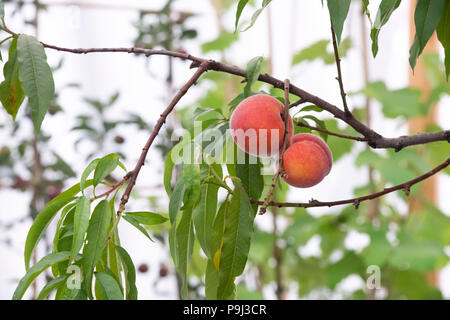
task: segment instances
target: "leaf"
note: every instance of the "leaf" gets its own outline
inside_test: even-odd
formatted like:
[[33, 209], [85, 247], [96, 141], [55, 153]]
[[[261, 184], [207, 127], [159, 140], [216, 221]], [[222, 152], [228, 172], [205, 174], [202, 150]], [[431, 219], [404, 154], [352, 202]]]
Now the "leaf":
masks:
[[17, 47], [19, 66], [19, 78], [25, 94], [28, 98], [35, 132], [39, 132], [42, 122], [49, 107], [53, 99], [55, 88], [51, 69], [46, 60], [46, 54], [43, 46], [36, 38], [21, 33], [18, 38]]
[[267, 5], [269, 5], [272, 0], [263, 0], [261, 8], [255, 11], [252, 16], [251, 19], [250, 23], [245, 29], [241, 30], [242, 32], [246, 31], [252, 27], [255, 23], [260, 14]]
[[142, 233], [151, 241], [153, 242], [153, 240], [150, 236], [147, 231], [144, 227], [140, 225], [138, 221], [132, 217], [127, 215], [124, 215], [123, 218], [132, 225], [136, 228]]
[[[258, 158], [243, 152], [237, 146], [235, 149], [236, 153], [235, 154], [239, 153], [244, 154], [245, 159], [245, 163], [239, 163], [239, 161], [235, 161], [236, 165], [236, 175], [240, 180], [246, 192], [250, 198], [254, 199], [258, 199], [260, 198], [264, 188], [264, 179], [261, 173], [262, 169], [262, 165]], [[257, 209], [258, 205], [252, 205], [255, 214]]]
[[[58, 211], [63, 207], [70, 202], [75, 199], [76, 194], [80, 193], [80, 186], [78, 183], [73, 186], [60, 194], [49, 202], [45, 208], [37, 215], [33, 223], [28, 232], [25, 244], [25, 249], [24, 253], [26, 270], [28, 270], [31, 256], [33, 251], [46, 229], [48, 225], [52, 220]], [[88, 181], [87, 186], [91, 185], [93, 181]]]
[[23, 89], [21, 84], [19, 80], [19, 66], [17, 49], [17, 40], [15, 37], [10, 44], [8, 61], [4, 65], [3, 72], [5, 80], [0, 84], [0, 99], [3, 105], [7, 112], [11, 115], [14, 120], [21, 105], [25, 97]]
[[369, 0], [362, 0], [362, 6], [363, 12], [368, 18], [371, 26], [373, 24], [370, 14], [370, 12], [368, 8], [369, 6]]
[[342, 259], [334, 263], [330, 264], [326, 267], [326, 283], [329, 288], [334, 289], [339, 282], [348, 276], [352, 274], [356, 274], [360, 275], [364, 273], [364, 267], [361, 260], [359, 256], [352, 251], [347, 251]]
[[[305, 61], [313, 61], [319, 59], [323, 61], [326, 65], [333, 64], [335, 61], [335, 57], [334, 52], [329, 52], [327, 49], [329, 45], [330, 41], [328, 40], [320, 40], [307, 47], [301, 50], [293, 56], [292, 65], [295, 65]], [[345, 57], [349, 49], [351, 49], [353, 45], [350, 38], [345, 38], [339, 43], [338, 50], [340, 58]]]
[[159, 214], [151, 212], [126, 212], [125, 215], [126, 215], [133, 218], [139, 223], [145, 225], [154, 225], [161, 224], [167, 221], [168, 219]]
[[193, 207], [197, 202], [199, 198], [200, 194], [200, 165], [192, 160], [192, 162], [187, 162], [183, 164], [183, 173], [184, 193], [183, 198], [184, 206]]
[[327, 3], [332, 23], [336, 36], [338, 45], [341, 41], [341, 36], [343, 28], [344, 23], [347, 17], [351, 1], [352, 0], [328, 0]]
[[82, 173], [80, 180], [80, 187], [82, 191], [83, 195], [86, 181], [91, 172], [94, 170], [98, 163], [100, 159], [93, 159], [84, 170]]
[[382, 26], [386, 24], [395, 9], [397, 9], [401, 2], [401, 0], [382, 0], [379, 6], [376, 17], [375, 21], [371, 30], [371, 34], [370, 34], [372, 41], [372, 51], [374, 58], [378, 51], [378, 37]]
[[123, 300], [123, 294], [122, 292], [119, 284], [114, 277], [109, 274], [105, 272], [97, 272], [96, 271], [95, 276], [103, 297], [107, 300]]
[[81, 248], [84, 242], [85, 236], [89, 225], [90, 207], [90, 200], [87, 196], [82, 196], [78, 201], [76, 209], [74, 213], [74, 230], [73, 241], [72, 245], [71, 256], [69, 260], [69, 264], [75, 259]]
[[176, 218], [181, 207], [183, 198], [184, 196], [185, 189], [182, 177], [180, 178], [179, 178], [175, 186], [172, 196], [170, 197], [169, 206], [169, 216], [171, 224], [173, 224], [176, 220]]
[[136, 274], [135, 267], [131, 258], [127, 251], [123, 248], [119, 246], [115, 246], [116, 250], [119, 254], [125, 272], [126, 290], [126, 296], [127, 300], [137, 300], [138, 295], [136, 285]]
[[191, 258], [193, 250], [194, 240], [194, 236], [192, 216], [192, 208], [189, 207], [184, 210], [175, 232], [175, 253], [176, 257], [174, 259], [177, 271], [181, 279], [182, 284], [181, 293], [182, 298], [186, 300], [188, 293], [188, 281], [187, 268]]
[[420, 55], [429, 39], [433, 33], [435, 31], [443, 12], [445, 4], [445, 0], [418, 0], [415, 10], [414, 19], [415, 24], [416, 32], [413, 43], [410, 49], [410, 55], [409, 59], [410, 65], [413, 70], [416, 64], [417, 59]]
[[43, 288], [39, 294], [37, 298], [37, 300], [43, 300], [48, 297], [49, 294], [55, 289], [59, 287], [64, 284], [68, 276], [66, 275], [64, 276], [58, 277], [48, 282]]
[[447, 0], [445, 4], [445, 8], [444, 8], [442, 16], [437, 27], [437, 36], [439, 40], [444, 48], [445, 56], [445, 65], [447, 81], [450, 74], [450, 1]]
[[86, 238], [87, 242], [84, 247], [82, 264], [85, 277], [85, 282], [87, 295], [92, 299], [92, 292], [91, 288], [92, 284], [92, 279], [94, 268], [99, 261], [103, 251], [108, 234], [111, 221], [111, 210], [108, 201], [102, 199], [95, 208], [90, 220]]
[[165, 160], [164, 173], [164, 184], [165, 190], [168, 196], [170, 197], [172, 193], [171, 181], [172, 179], [173, 169], [175, 165], [175, 164], [172, 158], [172, 148], [167, 155]]
[[[323, 130], [326, 130], [326, 126], [325, 122], [312, 115], [306, 115], [301, 118], [306, 119], [304, 118], [312, 120], [315, 122], [316, 126]], [[328, 134], [323, 132], [319, 132], [320, 136], [326, 141], [328, 140]]]
[[243, 272], [247, 259], [250, 247], [250, 243], [253, 230], [254, 211], [251, 205], [247, 194], [240, 180], [235, 177], [231, 177], [232, 181], [235, 186], [228, 209], [225, 216], [224, 225], [224, 232], [223, 245], [221, 249], [219, 268], [219, 282], [217, 294], [217, 299], [224, 299], [233, 294], [235, 288], [234, 279]]
[[245, 98], [251, 95], [251, 88], [254, 83], [258, 80], [260, 74], [261, 68], [261, 64], [263, 60], [263, 57], [256, 57], [252, 59], [251, 59], [247, 65], [246, 70], [247, 80], [246, 85], [244, 89], [244, 98]]
[[119, 161], [119, 157], [116, 153], [112, 153], [100, 159], [99, 160], [95, 168], [93, 182], [94, 187], [96, 186], [105, 178], [118, 166]]
[[245, 6], [247, 5], [248, 1], [249, 0], [240, 0], [237, 7], [235, 21], [235, 32], [237, 31], [238, 21], [239, 23], [240, 17]]
[[46, 269], [52, 265], [68, 259], [70, 255], [70, 252], [63, 251], [65, 252], [52, 253], [46, 256], [39, 261], [27, 271], [24, 277], [20, 280], [18, 285], [13, 295], [12, 300], [20, 300], [23, 296], [25, 292], [34, 279]]
[[226, 49], [230, 47], [234, 42], [238, 40], [238, 35], [235, 33], [231, 33], [225, 30], [222, 30], [218, 37], [215, 40], [204, 43], [201, 47], [203, 53], [207, 53], [213, 51], [218, 51], [222, 52]]
[[[219, 186], [211, 183], [205, 183], [201, 186], [200, 193], [200, 199], [193, 211], [193, 218], [196, 235], [201, 247], [207, 256], [211, 259], [213, 253], [209, 251], [209, 245], [212, 232], [214, 219], [217, 208], [217, 197]], [[214, 170], [212, 166], [201, 164], [202, 181], [206, 177], [213, 175], [212, 170]], [[221, 171], [219, 177], [222, 173]]]
[[383, 82], [377, 81], [378, 82], [369, 83], [361, 92], [365, 94], [368, 97], [376, 99], [382, 103], [382, 110], [384, 115], [389, 118], [403, 117], [407, 118], [420, 115], [422, 114], [422, 105], [420, 99], [420, 90], [409, 88], [405, 88], [394, 90], [389, 90]]

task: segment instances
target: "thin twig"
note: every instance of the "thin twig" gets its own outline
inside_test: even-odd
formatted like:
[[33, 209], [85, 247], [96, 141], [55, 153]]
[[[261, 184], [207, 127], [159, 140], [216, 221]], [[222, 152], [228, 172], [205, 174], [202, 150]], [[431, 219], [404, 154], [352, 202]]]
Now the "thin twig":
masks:
[[285, 98], [283, 118], [285, 128], [283, 138], [283, 143], [279, 158], [277, 171], [272, 179], [271, 185], [264, 200], [260, 208], [259, 213], [261, 215], [265, 213], [268, 204], [271, 198], [275, 188], [277, 180], [280, 175], [284, 173], [282, 169], [283, 157], [289, 143], [289, 108], [290, 104], [289, 99], [289, 91], [290, 83], [287, 78], [284, 82], [284, 98]]
[[[159, 132], [161, 128], [164, 124], [168, 115], [172, 112], [175, 106], [191, 87], [195, 84], [202, 74], [209, 70], [211, 61], [205, 59], [193, 75], [177, 93], [160, 116], [144, 147], [133, 171], [131, 171], [130, 181], [121, 199], [117, 213], [117, 221], [120, 217], [125, 208], [125, 206], [129, 199], [130, 195], [140, 171], [145, 162], [148, 151]], [[114, 227], [107, 238], [106, 243], [110, 240], [114, 231]]]
[[341, 60], [339, 56], [338, 46], [337, 44], [336, 35], [333, 26], [332, 22], [331, 25], [331, 30], [332, 40], [334, 52], [335, 59], [338, 75], [337, 79], [339, 84], [341, 96], [344, 108], [344, 111], [347, 117], [351, 117], [352, 115], [350, 111], [349, 110], [346, 98], [346, 94], [344, 88], [341, 69], [341, 65], [340, 64]]
[[354, 136], [346, 135], [334, 132], [324, 129], [317, 127], [312, 126], [306, 123], [299, 121], [295, 123], [298, 126], [307, 128], [330, 135], [342, 138], [347, 139], [364, 142], [368, 141], [367, 140], [367, 138], [362, 137], [358, 137]]
[[[313, 104], [330, 113], [336, 118], [341, 120], [346, 123], [366, 138], [369, 146], [373, 148], [379, 148], [383, 149], [392, 148], [398, 151], [405, 147], [439, 141], [446, 141], [450, 142], [450, 130], [416, 134], [407, 136], [402, 136], [394, 138], [385, 138], [354, 117], [348, 117], [345, 112], [336, 106], [302, 89], [291, 84], [289, 89], [291, 93]], [[158, 50], [138, 48], [102, 48], [74, 49], [59, 47], [41, 42], [44, 47], [59, 51], [68, 52], [78, 54], [84, 54], [98, 52], [121, 52], [135, 54], [137, 55], [141, 54], [149, 57], [153, 55], [162, 55], [169, 56], [191, 61], [191, 68], [199, 67], [203, 62], [208, 61], [210, 62], [209, 70], [227, 73], [243, 77], [244, 79], [248, 76], [245, 71], [238, 67], [225, 64], [217, 61], [200, 58], [186, 53], [164, 50]], [[276, 88], [284, 89], [284, 82], [267, 74], [260, 74], [258, 80], [269, 84]], [[16, 37], [20, 34], [15, 33], [7, 28], [0, 26], [0, 29], [5, 31]]]
[[118, 182], [111, 187], [111, 188], [104, 192], [91, 198], [90, 200], [92, 201], [103, 197], [106, 197], [122, 185], [131, 177], [132, 173], [132, 171], [130, 171]]
[[[307, 203], [277, 202], [269, 202], [267, 206], [284, 207], [300, 207], [304, 208], [317, 207], [329, 207], [347, 204], [353, 204], [357, 209], [361, 202], [368, 200], [372, 200], [380, 197], [389, 193], [399, 190], [404, 190], [406, 195], [409, 195], [410, 188], [414, 185], [432, 176], [438, 172], [444, 169], [450, 165], [450, 156], [447, 160], [428, 172], [416, 178], [395, 186], [389, 188], [385, 188], [384, 190], [364, 196], [350, 199], [335, 201], [324, 202], [313, 199]], [[252, 204], [262, 205], [264, 201], [259, 201], [251, 199]]]

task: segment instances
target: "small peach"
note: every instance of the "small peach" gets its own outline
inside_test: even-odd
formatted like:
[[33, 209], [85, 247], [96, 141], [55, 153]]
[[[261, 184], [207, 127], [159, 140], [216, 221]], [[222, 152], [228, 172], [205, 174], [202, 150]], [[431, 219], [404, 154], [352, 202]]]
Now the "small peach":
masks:
[[[285, 128], [283, 116], [284, 116], [284, 105], [274, 97], [264, 94], [257, 94], [244, 99], [234, 110], [231, 116], [230, 123], [231, 134], [238, 147], [246, 152], [256, 156], [265, 157], [269, 157], [277, 154], [282, 149]], [[293, 123], [289, 114], [289, 140], [293, 135]]]
[[285, 151], [283, 159], [282, 168], [285, 172], [287, 176], [282, 178], [290, 185], [301, 188], [305, 188], [313, 186], [321, 182], [326, 175], [330, 172], [332, 165], [332, 154], [327, 144], [319, 137], [315, 135], [303, 133], [304, 134], [298, 134], [291, 138], [290, 145]]

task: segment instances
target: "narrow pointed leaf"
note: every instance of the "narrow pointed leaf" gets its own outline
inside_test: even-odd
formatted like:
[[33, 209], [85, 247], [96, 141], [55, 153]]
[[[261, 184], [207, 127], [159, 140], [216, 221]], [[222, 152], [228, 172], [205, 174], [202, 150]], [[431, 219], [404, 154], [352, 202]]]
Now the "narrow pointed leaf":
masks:
[[46, 55], [43, 45], [35, 38], [29, 35], [21, 34], [18, 38], [17, 46], [19, 66], [19, 78], [26, 96], [27, 96], [31, 110], [31, 115], [36, 133], [40, 131], [41, 124], [54, 96], [55, 88], [51, 69], [46, 60]]
[[[28, 271], [31, 256], [33, 251], [46, 229], [48, 225], [52, 220], [60, 209], [70, 202], [75, 199], [75, 197], [80, 191], [80, 184], [78, 183], [73, 186], [60, 194], [49, 202], [45, 208], [37, 215], [33, 223], [28, 232], [25, 244], [24, 256], [25, 260], [25, 266]], [[86, 186], [90, 186], [93, 182], [89, 180], [86, 184]]]
[[90, 200], [87, 196], [82, 196], [78, 201], [77, 206], [74, 213], [74, 231], [72, 247], [71, 253], [71, 257], [69, 263], [75, 259], [78, 253], [82, 247], [89, 224], [90, 208]]
[[[209, 250], [210, 239], [212, 232], [214, 219], [217, 208], [217, 197], [219, 186], [211, 183], [204, 183], [201, 188], [200, 195], [200, 199], [193, 211], [193, 216], [196, 235], [203, 250], [207, 256], [211, 258], [212, 254]], [[201, 164], [202, 180], [208, 176], [212, 175], [213, 167], [208, 165]]]
[[375, 21], [371, 30], [371, 34], [370, 34], [372, 41], [372, 51], [374, 58], [378, 51], [378, 37], [382, 26], [386, 24], [395, 9], [397, 9], [401, 2], [401, 0], [382, 0], [379, 6], [375, 20]]
[[67, 278], [66, 274], [65, 276], [58, 277], [48, 282], [43, 288], [39, 294], [37, 298], [37, 300], [43, 300], [47, 298], [53, 290], [59, 287], [64, 284]]
[[120, 286], [114, 277], [105, 272], [96, 272], [95, 275], [97, 282], [102, 293], [102, 296], [107, 300], [123, 300], [123, 294], [120, 288]]
[[168, 219], [159, 214], [151, 212], [126, 212], [125, 215], [126, 215], [133, 218], [141, 224], [144, 225], [154, 225], [161, 224], [167, 221]]
[[247, 194], [241, 182], [238, 178], [232, 178], [235, 189], [232, 195], [229, 207], [226, 214], [224, 222], [224, 234], [223, 243], [220, 256], [219, 271], [219, 284], [217, 294], [217, 299], [225, 299], [234, 293], [235, 286], [234, 279], [243, 272], [247, 259], [250, 247], [250, 243], [253, 230], [254, 211], [251, 205]]
[[153, 240], [150, 236], [145, 228], [134, 218], [130, 216], [126, 215], [124, 215], [123, 218], [125, 220], [135, 227], [151, 241], [153, 242]]
[[416, 64], [417, 59], [420, 55], [429, 39], [437, 27], [445, 7], [445, 0], [419, 0], [415, 9], [414, 20], [416, 31], [413, 43], [410, 49], [410, 55], [409, 59], [410, 65], [413, 70]]
[[327, 2], [330, 15], [332, 23], [336, 36], [338, 44], [340, 43], [344, 23], [347, 17], [351, 1], [352, 0], [328, 0]]
[[84, 247], [82, 265], [85, 278], [86, 291], [89, 297], [92, 297], [92, 279], [94, 268], [100, 260], [103, 251], [105, 247], [105, 242], [107, 238], [111, 220], [111, 210], [108, 201], [102, 200], [95, 208], [89, 223], [89, 226], [87, 232], [87, 242]]
[[21, 279], [13, 295], [13, 300], [20, 300], [23, 296], [25, 292], [34, 279], [46, 269], [52, 265], [68, 259], [70, 255], [70, 252], [64, 251], [65, 252], [52, 253], [44, 257], [28, 270], [24, 277]]
[[94, 170], [98, 163], [100, 159], [95, 159], [91, 161], [82, 173], [80, 180], [80, 187], [84, 195], [84, 189], [86, 181], [91, 172]]
[[188, 289], [188, 280], [187, 269], [192, 255], [194, 242], [194, 236], [192, 216], [192, 208], [188, 208], [184, 210], [180, 220], [177, 226], [175, 236], [175, 248], [176, 259], [173, 260], [176, 261], [176, 268], [182, 282], [181, 295], [183, 299], [187, 299]]
[[450, 1], [447, 0], [445, 6], [444, 10], [438, 25], [437, 30], [437, 35], [439, 40], [444, 48], [445, 58], [445, 65], [447, 81], [450, 74]]
[[126, 289], [126, 296], [127, 300], [137, 300], [136, 276], [135, 267], [131, 258], [127, 251], [123, 248], [119, 246], [116, 246], [116, 250], [119, 255], [123, 265], [125, 273]]
[[95, 168], [93, 182], [94, 187], [96, 186], [114, 170], [118, 165], [119, 161], [119, 157], [116, 153], [112, 153], [100, 159], [99, 160]]

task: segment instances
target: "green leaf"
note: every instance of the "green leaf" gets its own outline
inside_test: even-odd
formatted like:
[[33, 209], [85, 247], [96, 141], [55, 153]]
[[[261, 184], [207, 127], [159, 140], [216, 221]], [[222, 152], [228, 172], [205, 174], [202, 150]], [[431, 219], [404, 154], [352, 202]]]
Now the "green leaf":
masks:
[[[329, 40], [320, 40], [307, 47], [301, 50], [293, 56], [292, 65], [295, 65], [305, 61], [313, 61], [317, 59], [321, 59], [326, 65], [333, 64], [335, 61], [335, 57], [334, 52], [329, 52], [327, 49], [330, 42]], [[349, 49], [351, 49], [353, 44], [350, 38], [344, 38], [340, 43], [338, 47], [338, 51], [341, 58], [345, 57]]]
[[139, 223], [143, 225], [154, 225], [161, 224], [167, 221], [168, 219], [159, 214], [151, 212], [127, 212], [124, 214], [135, 219]]
[[445, 65], [447, 81], [450, 74], [450, 1], [447, 0], [441, 18], [437, 27], [437, 36], [439, 40], [444, 48], [445, 58]]
[[372, 51], [374, 58], [378, 51], [378, 37], [382, 26], [386, 24], [393, 12], [400, 4], [402, 0], [382, 0], [377, 11], [377, 15], [370, 34], [372, 41]]
[[184, 192], [183, 201], [185, 206], [193, 207], [197, 202], [199, 198], [200, 194], [200, 165], [193, 160], [188, 163], [183, 163], [183, 174]]
[[150, 236], [147, 231], [144, 227], [140, 225], [138, 221], [132, 217], [127, 215], [124, 215], [123, 218], [125, 220], [135, 227], [136, 228], [142, 233], [151, 241], [153, 242], [153, 240]]
[[118, 166], [119, 161], [119, 157], [116, 153], [112, 153], [100, 159], [99, 160], [95, 168], [93, 182], [94, 187], [96, 186], [105, 178]]
[[84, 170], [82, 173], [80, 180], [80, 187], [82, 191], [83, 195], [86, 181], [91, 172], [95, 169], [100, 159], [93, 159]]
[[[305, 119], [309, 119], [314, 121], [317, 127], [322, 128], [320, 129], [327, 130], [325, 122], [312, 115], [306, 115], [301, 118]], [[323, 132], [319, 132], [320, 136], [326, 141], [328, 140], [328, 134]]]
[[194, 236], [192, 216], [192, 208], [186, 208], [183, 213], [179, 222], [176, 228], [175, 237], [175, 255], [174, 260], [177, 271], [181, 279], [182, 284], [181, 293], [182, 298], [186, 300], [188, 293], [188, 280], [187, 269], [192, 255], [194, 243]]
[[218, 271], [214, 265], [214, 262], [210, 259], [208, 259], [207, 264], [205, 278], [205, 296], [207, 300], [217, 300], [217, 291], [219, 280], [219, 276]]
[[370, 12], [368, 8], [369, 6], [369, 0], [362, 0], [363, 13], [368, 17], [370, 24], [371, 25], [373, 24], [372, 21], [370, 14]]
[[370, 83], [360, 92], [364, 93], [368, 97], [376, 99], [382, 103], [382, 110], [384, 115], [389, 118], [405, 117], [405, 118], [417, 116], [422, 114], [422, 105], [420, 99], [420, 90], [409, 88], [405, 88], [394, 90], [389, 90], [383, 82], [378, 81], [376, 82]]
[[408, 236], [407, 239], [401, 239], [399, 246], [393, 249], [391, 257], [389, 261], [395, 268], [402, 269], [408, 268], [411, 270], [422, 271], [428, 271], [435, 270], [439, 259], [445, 256], [445, 254], [441, 245], [437, 243], [429, 241], [419, 241], [411, 239]]
[[81, 248], [84, 242], [85, 236], [89, 225], [90, 207], [90, 200], [87, 196], [82, 196], [78, 201], [76, 209], [74, 213], [74, 231], [72, 247], [71, 253], [71, 257], [69, 260], [69, 264], [75, 259]]
[[218, 37], [215, 40], [204, 43], [201, 47], [203, 53], [207, 53], [213, 51], [218, 51], [222, 52], [226, 49], [230, 47], [234, 42], [238, 40], [238, 35], [235, 33], [231, 33], [225, 30], [222, 30]]
[[371, 240], [369, 246], [365, 247], [361, 255], [366, 266], [376, 265], [381, 267], [387, 260], [392, 251], [392, 247], [386, 237], [386, 233], [382, 231], [376, 230], [372, 230], [370, 233], [370, 238]]
[[116, 250], [119, 254], [125, 272], [126, 290], [126, 296], [127, 300], [137, 300], [138, 295], [136, 285], [136, 274], [135, 267], [131, 258], [127, 251], [123, 248], [119, 246], [116, 246]]
[[51, 69], [46, 60], [46, 54], [43, 46], [36, 38], [21, 33], [18, 38], [17, 48], [19, 65], [19, 78], [25, 94], [28, 98], [29, 104], [31, 108], [31, 114], [34, 126], [36, 132], [39, 132], [42, 122], [49, 107], [53, 99], [55, 88]]
[[63, 285], [68, 277], [67, 275], [59, 277], [53, 279], [46, 284], [38, 295], [37, 300], [42, 300], [46, 299], [51, 292], [55, 289]]
[[[239, 159], [238, 153], [243, 154], [245, 158], [245, 163], [239, 163], [239, 161], [235, 161], [236, 165], [236, 175], [240, 180], [246, 192], [250, 198], [254, 199], [258, 199], [260, 198], [264, 188], [264, 178], [261, 172], [262, 171], [262, 167], [261, 163], [258, 158], [248, 154], [236, 147], [235, 149], [235, 153]], [[252, 205], [255, 214], [258, 206], [256, 205]]]
[[330, 15], [332, 23], [336, 36], [338, 44], [340, 43], [344, 23], [347, 17], [351, 1], [352, 0], [328, 0], [327, 2]]
[[234, 282], [235, 278], [243, 272], [247, 259], [250, 247], [250, 243], [253, 230], [254, 211], [250, 203], [247, 193], [240, 180], [235, 177], [231, 177], [232, 181], [235, 186], [228, 209], [225, 216], [224, 225], [224, 232], [223, 245], [221, 249], [219, 268], [219, 283], [217, 293], [217, 299], [225, 299], [234, 293], [235, 286]]
[[264, 9], [272, 0], [263, 0], [261, 8], [255, 11], [252, 16], [249, 24], [246, 28], [242, 30], [242, 32], [246, 31], [252, 27], [255, 23], [260, 14]]
[[[209, 240], [211, 236], [215, 214], [217, 209], [217, 197], [219, 186], [211, 183], [204, 183], [201, 187], [199, 201], [193, 211], [193, 217], [196, 235], [202, 249], [209, 258], [212, 258], [213, 253], [209, 251]], [[203, 179], [213, 175], [213, 167], [208, 165], [202, 164], [201, 167], [201, 175]], [[222, 172], [218, 175], [221, 177]]]
[[[46, 229], [48, 225], [52, 220], [58, 211], [63, 207], [70, 202], [75, 199], [76, 194], [80, 193], [80, 184], [78, 183], [73, 186], [60, 194], [49, 202], [45, 208], [37, 215], [33, 223], [28, 232], [25, 244], [25, 249], [24, 253], [26, 270], [28, 270], [31, 256], [33, 251]], [[87, 186], [91, 185], [93, 181], [88, 181]]]
[[103, 297], [107, 300], [123, 300], [124, 298], [119, 284], [113, 276], [105, 272], [97, 272], [96, 271], [95, 276]]
[[21, 84], [19, 80], [19, 66], [17, 49], [17, 40], [15, 37], [10, 44], [8, 61], [4, 65], [3, 72], [5, 80], [0, 84], [0, 100], [8, 113], [12, 116], [14, 120], [21, 105], [25, 97], [23, 89]]
[[172, 196], [170, 197], [169, 206], [169, 216], [171, 224], [173, 224], [176, 220], [176, 218], [181, 207], [183, 198], [184, 196], [185, 189], [182, 177], [180, 178], [179, 178], [175, 186]]
[[254, 83], [258, 80], [261, 70], [261, 64], [263, 60], [263, 57], [256, 57], [252, 59], [251, 59], [247, 65], [246, 70], [247, 80], [246, 85], [244, 89], [244, 98], [249, 97], [251, 94], [251, 88]]
[[170, 197], [172, 193], [171, 181], [172, 179], [173, 169], [175, 165], [175, 164], [172, 158], [172, 148], [167, 155], [165, 160], [164, 173], [164, 184], [165, 190], [168, 196]]
[[105, 245], [111, 221], [111, 210], [108, 201], [102, 199], [95, 208], [90, 220], [86, 238], [87, 242], [84, 247], [82, 264], [85, 277], [85, 282], [87, 295], [92, 299], [92, 279], [94, 268], [100, 260]]
[[25, 292], [34, 279], [46, 269], [52, 265], [68, 259], [70, 255], [70, 252], [59, 252], [57, 253], [52, 253], [46, 256], [39, 261], [27, 271], [25, 275], [20, 281], [13, 295], [12, 300], [20, 300], [23, 296]]
[[364, 273], [364, 267], [358, 255], [351, 251], [345, 253], [344, 257], [335, 263], [329, 264], [326, 268], [326, 283], [329, 288], [334, 289], [339, 282], [348, 276], [352, 274], [356, 274], [360, 275]]
[[237, 30], [238, 23], [240, 19], [240, 17], [244, 8], [247, 4], [249, 0], [240, 0], [237, 7], [235, 21], [235, 33]]
[[445, 4], [445, 0], [418, 0], [417, 5], [415, 9], [414, 19], [416, 30], [414, 41], [410, 49], [410, 55], [409, 59], [410, 65], [413, 70], [416, 64], [417, 59], [420, 55], [429, 39], [433, 33], [435, 31], [443, 12]]

